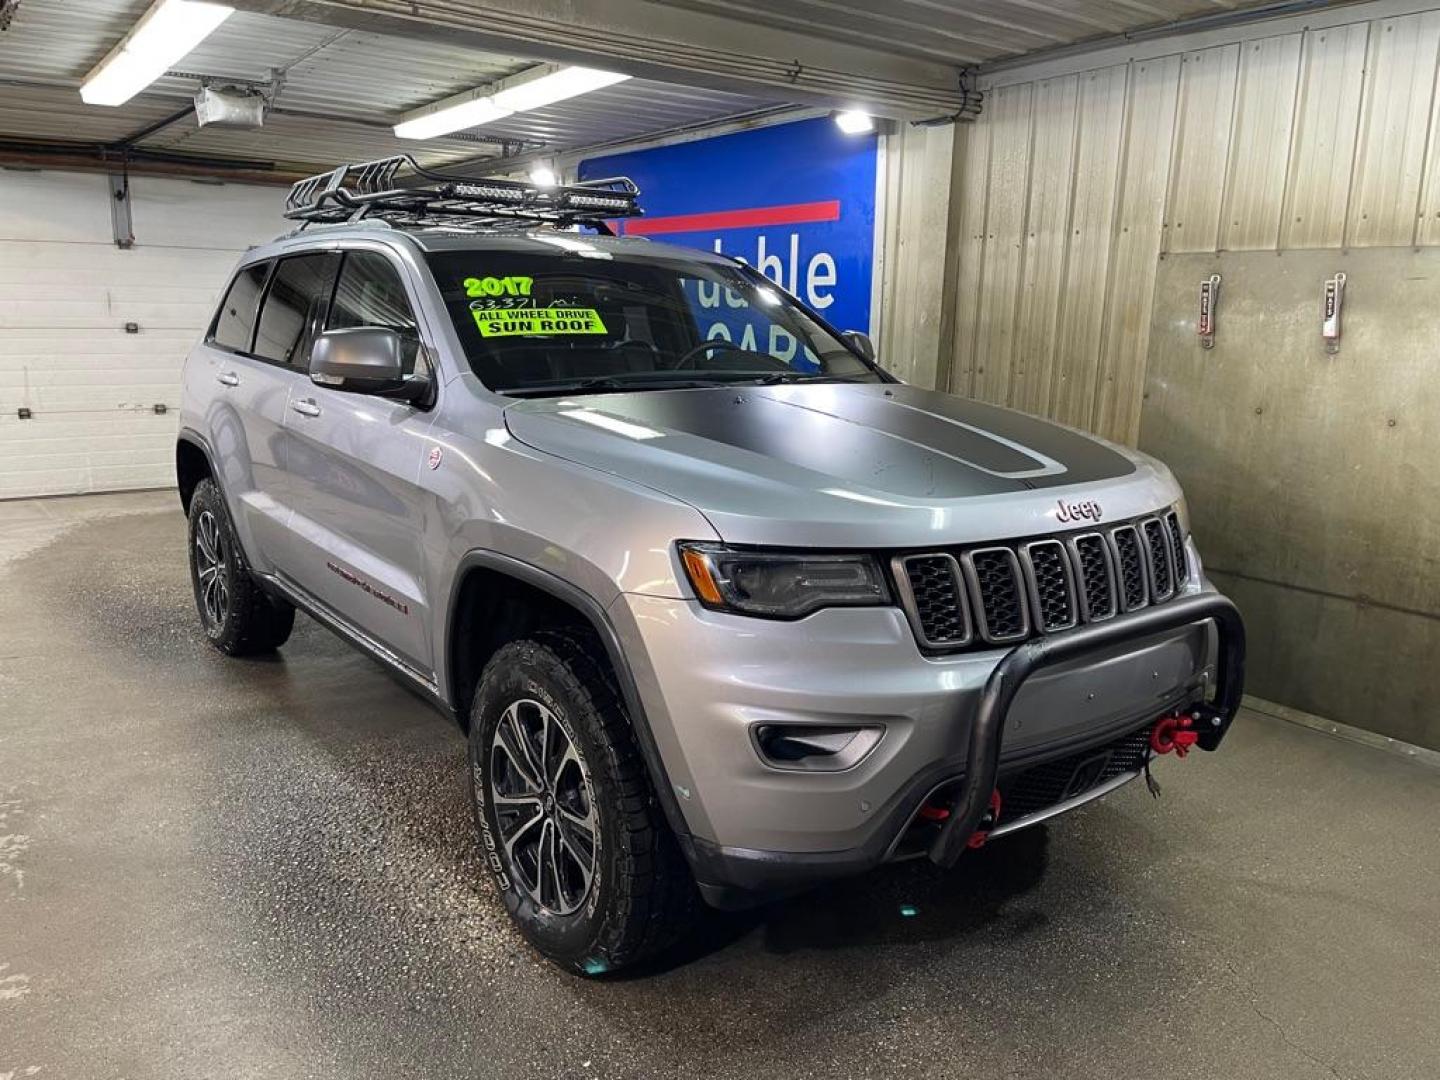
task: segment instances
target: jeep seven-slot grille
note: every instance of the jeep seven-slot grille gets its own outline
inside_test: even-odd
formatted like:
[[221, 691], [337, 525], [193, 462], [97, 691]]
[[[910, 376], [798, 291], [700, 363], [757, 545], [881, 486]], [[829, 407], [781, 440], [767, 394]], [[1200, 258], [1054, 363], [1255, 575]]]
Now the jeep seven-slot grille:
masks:
[[1035, 611], [1037, 628], [1046, 633], [1073, 627], [1078, 621], [1073, 583], [1073, 576], [1064, 547], [1058, 540], [1045, 540], [1026, 545], [1021, 552], [1023, 563], [1027, 571]]
[[1116, 614], [1116, 595], [1114, 573], [1106, 542], [1100, 533], [1089, 533], [1073, 538], [1071, 545], [1082, 587], [1083, 615], [1086, 621], [1100, 621]]
[[945, 648], [968, 644], [971, 638], [968, 610], [960, 568], [954, 557], [947, 554], [933, 554], [897, 559], [897, 575], [914, 628], [923, 645], [934, 648]]
[[1165, 516], [1166, 530], [1173, 555], [1172, 564], [1176, 574], [1177, 581], [1182, 582], [1188, 578], [1188, 564], [1185, 551], [1184, 536], [1182, 532], [1178, 515], [1172, 511]]
[[1164, 526], [1159, 519], [1148, 519], [1141, 526], [1144, 535], [1149, 562], [1152, 601], [1158, 602], [1169, 598], [1174, 592], [1174, 580], [1171, 563], [1173, 552]]
[[1059, 632], [1084, 623], [1096, 622], [1176, 596], [1188, 574], [1179, 516], [1172, 512], [1097, 530], [967, 550], [922, 553], [897, 557], [893, 564], [906, 612], [922, 647], [935, 650], [952, 650], [981, 643], [1010, 644], [1037, 634]]
[[1110, 534], [1117, 562], [1120, 592], [1124, 610], [1131, 611], [1146, 605], [1147, 601], [1146, 567], [1137, 530], [1132, 526], [1123, 526], [1113, 530]]
[[977, 608], [982, 636], [989, 642], [1011, 641], [1027, 636], [1030, 624], [1028, 606], [1025, 602], [1017, 555], [1010, 548], [987, 548], [969, 553], [967, 562], [974, 593], [978, 601]]

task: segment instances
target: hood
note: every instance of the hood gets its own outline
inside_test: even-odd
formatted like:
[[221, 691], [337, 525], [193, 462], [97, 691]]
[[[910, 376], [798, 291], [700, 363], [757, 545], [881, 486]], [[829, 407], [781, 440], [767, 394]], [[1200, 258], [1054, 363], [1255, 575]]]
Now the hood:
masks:
[[1076, 527], [1065, 503], [1098, 503], [1077, 525], [1120, 519], [1157, 509], [1179, 496], [1169, 472], [1150, 459], [1063, 427], [1014, 411], [899, 384], [800, 384], [646, 392], [526, 400], [507, 407], [504, 418], [511, 435], [533, 448], [649, 486], [696, 507], [726, 541], [813, 547], [904, 547], [1016, 537]]

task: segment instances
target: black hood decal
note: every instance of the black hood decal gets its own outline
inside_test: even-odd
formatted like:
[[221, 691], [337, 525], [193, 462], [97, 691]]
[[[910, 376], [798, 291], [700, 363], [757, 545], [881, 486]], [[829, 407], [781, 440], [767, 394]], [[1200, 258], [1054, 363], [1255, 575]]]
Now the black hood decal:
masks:
[[[664, 435], [687, 436], [803, 469], [834, 482], [856, 484], [906, 497], [951, 499], [1089, 482], [1123, 476], [1135, 471], [1129, 459], [1078, 433], [1008, 410], [902, 385], [817, 384], [590, 396], [569, 404], [572, 414], [576, 406]], [[566, 414], [566, 403], [551, 399], [514, 406], [511, 411]]]

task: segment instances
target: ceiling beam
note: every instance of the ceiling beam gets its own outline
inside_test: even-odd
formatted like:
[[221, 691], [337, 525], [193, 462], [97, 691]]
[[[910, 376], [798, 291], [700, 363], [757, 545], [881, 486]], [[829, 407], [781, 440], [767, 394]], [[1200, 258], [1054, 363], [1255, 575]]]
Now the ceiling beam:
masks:
[[824, 108], [861, 108], [878, 116], [900, 119], [927, 119], [957, 114], [964, 103], [958, 67], [822, 37], [823, 27], [804, 32], [758, 26], [743, 17], [681, 9], [645, 0], [376, 0], [228, 0], [238, 8], [341, 27], [462, 44], [491, 53], [602, 68], [638, 77]]

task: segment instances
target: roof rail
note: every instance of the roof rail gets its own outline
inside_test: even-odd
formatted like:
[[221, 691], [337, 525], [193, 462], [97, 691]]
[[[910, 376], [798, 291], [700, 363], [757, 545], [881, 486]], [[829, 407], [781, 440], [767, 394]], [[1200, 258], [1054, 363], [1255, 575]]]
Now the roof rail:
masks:
[[561, 226], [586, 225], [610, 233], [606, 219], [634, 217], [643, 213], [635, 203], [640, 193], [633, 181], [623, 177], [550, 187], [507, 179], [456, 175], [423, 168], [408, 153], [369, 162], [348, 164], [293, 184], [287, 199], [284, 217], [304, 223], [347, 223], [376, 218], [402, 228], [451, 227], [523, 227], [539, 223]]

